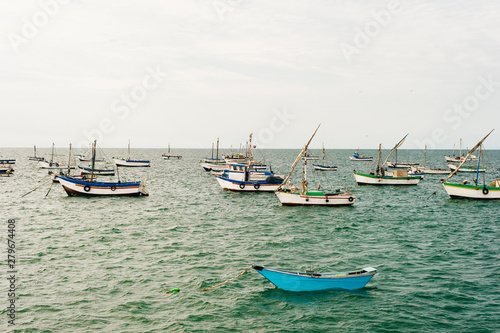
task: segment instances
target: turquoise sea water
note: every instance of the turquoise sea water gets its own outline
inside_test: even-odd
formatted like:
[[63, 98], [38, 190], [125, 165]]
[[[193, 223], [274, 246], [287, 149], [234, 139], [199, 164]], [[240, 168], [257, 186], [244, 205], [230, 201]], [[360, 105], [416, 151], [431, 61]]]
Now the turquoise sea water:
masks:
[[[174, 151], [184, 156], [183, 160], [161, 160], [162, 150], [136, 149], [133, 157], [152, 159], [152, 168], [119, 169], [122, 180], [146, 179], [150, 197], [126, 198], [69, 198], [60, 185], [54, 184], [46, 198], [50, 185], [44, 171], [26, 158], [33, 152], [28, 149], [2, 149], [0, 157], [17, 159], [15, 176], [0, 179], [2, 219], [19, 218], [16, 228], [18, 269], [16, 330], [20, 332], [72, 332], [95, 331], [138, 332], [246, 331], [271, 332], [283, 331], [338, 332], [498, 332], [500, 328], [500, 230], [499, 201], [488, 202], [450, 199], [439, 184], [440, 175], [427, 175], [417, 186], [399, 187], [356, 186], [351, 170], [365, 171], [371, 163], [349, 161], [352, 150], [328, 150], [329, 164], [339, 164], [338, 172], [311, 173], [310, 182], [320, 181], [325, 188], [352, 187], [358, 199], [353, 207], [280, 207], [273, 193], [250, 194], [226, 192], [197, 163], [209, 151], [190, 149]], [[253, 270], [231, 282], [203, 293], [197, 291], [235, 276], [252, 264], [293, 269], [313, 269], [325, 272], [344, 271], [376, 265], [379, 272], [362, 290], [295, 293], [279, 290]], [[276, 173], [287, 174], [298, 150], [264, 150], [263, 154]], [[7, 227], [0, 234], [2, 253], [2, 325], [7, 323], [6, 260]], [[430, 151], [427, 158], [433, 167], [445, 167], [442, 151]], [[398, 156], [402, 160], [423, 160], [423, 151], [401, 151]], [[500, 166], [500, 151], [489, 151], [489, 157], [496, 166]], [[125, 150], [105, 150], [107, 156], [125, 156]], [[172, 288], [181, 288], [180, 293], [164, 294]], [[39, 189], [21, 199], [23, 194], [40, 185]], [[437, 195], [426, 199], [437, 188]], [[375, 150], [362, 153], [376, 155]], [[452, 178], [461, 183], [462, 176]], [[490, 170], [486, 178], [494, 178]]]

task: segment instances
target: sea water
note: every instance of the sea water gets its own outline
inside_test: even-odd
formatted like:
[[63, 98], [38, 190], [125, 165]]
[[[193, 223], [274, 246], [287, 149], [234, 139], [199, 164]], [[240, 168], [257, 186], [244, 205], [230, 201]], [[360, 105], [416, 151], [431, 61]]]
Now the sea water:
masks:
[[[120, 180], [146, 180], [150, 197], [118, 198], [68, 197], [60, 185], [48, 182], [47, 170], [38, 169], [37, 162], [28, 161], [31, 150], [2, 148], [1, 158], [17, 158], [14, 176], [0, 178], [2, 231], [0, 237], [2, 252], [2, 324], [7, 324], [7, 219], [16, 217], [16, 325], [8, 327], [21, 332], [70, 332], [93, 331], [140, 332], [244, 331], [377, 332], [498, 332], [500, 313], [500, 202], [450, 199], [438, 181], [447, 175], [428, 175], [416, 186], [357, 186], [351, 171], [368, 171], [371, 162], [350, 162], [351, 150], [327, 150], [327, 164], [338, 164], [338, 171], [322, 172], [309, 171], [310, 189], [320, 183], [325, 190], [350, 187], [358, 199], [351, 207], [280, 207], [274, 193], [238, 193], [223, 191], [212, 176], [197, 164], [210, 151], [180, 148], [174, 153], [183, 155], [182, 160], [163, 160], [159, 149], [135, 149], [133, 157], [151, 159], [151, 168], [119, 168]], [[341, 272], [369, 266], [377, 267], [378, 273], [362, 290], [295, 293], [278, 289], [253, 270], [219, 287], [203, 292], [198, 291], [234, 277], [253, 264], [295, 270], [313, 269], [320, 272]], [[268, 162], [277, 174], [287, 175], [299, 150], [265, 150], [256, 153], [256, 158]], [[443, 156], [447, 151], [428, 151], [427, 162], [433, 167], [446, 167]], [[423, 151], [402, 151], [397, 155], [400, 161], [423, 162]], [[490, 151], [488, 157], [499, 173], [500, 151]], [[104, 149], [106, 157], [127, 155], [124, 149]], [[296, 185], [300, 183], [300, 171], [291, 178]], [[458, 182], [471, 175], [461, 174], [451, 180]], [[490, 180], [495, 177], [490, 169], [485, 176]], [[375, 155], [377, 151], [364, 151], [365, 155]], [[179, 287], [179, 293], [165, 293]]]

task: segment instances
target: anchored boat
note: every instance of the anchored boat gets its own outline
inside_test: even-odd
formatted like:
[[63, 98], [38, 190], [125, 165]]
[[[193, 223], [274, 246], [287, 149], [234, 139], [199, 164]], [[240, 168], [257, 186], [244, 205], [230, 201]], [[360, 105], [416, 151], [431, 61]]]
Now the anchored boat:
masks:
[[[65, 176], [58, 176], [59, 183], [61, 184], [66, 192], [70, 196], [132, 196], [149, 195], [149, 192], [146, 190], [144, 181], [132, 182], [122, 182], [119, 180], [116, 182], [101, 182], [96, 180], [95, 175], [92, 170], [89, 179], [80, 179], [75, 177]], [[94, 170], [95, 164], [95, 156], [96, 142], [94, 140], [92, 165], [91, 169]]]
[[323, 171], [337, 171], [338, 167], [339, 166], [329, 166], [325, 165], [324, 161], [326, 156], [325, 151], [324, 144], [323, 142], [322, 149], [322, 161], [321, 165], [315, 164], [313, 164], [313, 168], [316, 170]]
[[373, 159], [373, 157], [368, 157], [363, 155], [359, 155], [359, 147], [358, 150], [354, 152], [352, 156], [350, 156], [350, 160], [353, 161], [372, 161]]
[[[481, 161], [484, 161], [482, 144], [485, 140], [493, 131], [493, 129], [469, 151], [467, 155], [462, 161], [449, 175], [442, 183], [446, 191], [451, 198], [468, 199], [476, 199], [485, 200], [500, 199], [500, 179], [495, 179], [488, 184], [487, 185], [486, 176], [483, 169], [485, 167], [481, 165]], [[462, 169], [464, 163], [470, 159], [470, 155], [478, 149], [480, 150], [475, 176], [470, 185], [466, 179], [460, 184], [447, 182], [447, 181]], [[480, 177], [480, 172], [482, 172], [482, 185], [479, 179]]]
[[372, 267], [367, 267], [360, 270], [342, 273], [321, 273], [310, 270], [303, 272], [269, 268], [257, 265], [252, 265], [253, 268], [277, 287], [286, 291], [299, 292], [315, 291], [334, 290], [354, 290], [363, 288], [378, 271]]
[[130, 148], [130, 141], [129, 139], [128, 148], [128, 155], [127, 159], [113, 158], [114, 163], [118, 166], [131, 167], [150, 167], [150, 161], [148, 160], [131, 159]]
[[183, 157], [180, 155], [172, 155], [171, 152], [170, 147], [170, 143], [168, 143], [168, 150], [166, 154], [162, 154], [162, 158], [165, 160], [176, 159], [180, 159]]
[[[282, 205], [287, 206], [297, 206], [301, 205], [306, 206], [327, 206], [350, 205], [354, 204], [356, 197], [346, 189], [342, 190], [337, 190], [336, 192], [326, 193], [320, 189], [320, 185], [317, 190], [310, 191], [308, 187], [309, 185], [307, 179], [307, 158], [304, 158], [307, 153], [307, 149], [311, 141], [319, 128], [318, 126], [312, 136], [297, 157], [292, 167], [290, 172], [277, 189], [275, 193]], [[291, 175], [298, 163], [302, 159], [304, 166], [302, 176], [302, 180], [300, 189], [297, 187], [290, 184], [290, 179]]]
[[412, 176], [408, 175], [408, 170], [396, 170], [390, 174], [386, 172], [385, 165], [391, 155], [395, 150], [401, 146], [408, 135], [408, 133], [391, 151], [386, 159], [384, 163], [380, 164], [381, 156], [381, 144], [379, 145], [379, 149], [377, 163], [377, 167], [375, 172], [371, 172], [367, 174], [354, 171], [353, 172], [355, 179], [358, 184], [369, 185], [417, 185], [421, 179], [421, 175]]

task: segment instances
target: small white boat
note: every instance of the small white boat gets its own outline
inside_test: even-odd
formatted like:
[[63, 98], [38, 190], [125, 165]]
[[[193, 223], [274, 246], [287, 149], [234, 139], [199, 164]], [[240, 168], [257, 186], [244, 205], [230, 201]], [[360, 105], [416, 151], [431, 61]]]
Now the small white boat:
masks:
[[482, 166], [470, 166], [472, 165], [466, 166], [462, 165], [459, 169], [458, 166], [450, 163], [448, 166], [452, 171], [458, 170], [458, 172], [466, 172], [473, 173], [480, 172], [484, 172], [486, 171], [486, 167]]
[[392, 153], [398, 149], [401, 146], [408, 135], [408, 133], [391, 151], [386, 159], [384, 163], [380, 164], [381, 156], [381, 143], [379, 146], [378, 158], [377, 167], [375, 172], [365, 173], [356, 172], [356, 170], [353, 171], [354, 176], [357, 183], [361, 185], [417, 185], [420, 181], [422, 177], [420, 175], [414, 176], [410, 176], [407, 170], [395, 170], [391, 173], [387, 173], [386, 169], [384, 167]]
[[462, 163], [460, 162], [465, 161], [469, 160], [469, 161], [478, 159], [478, 157], [474, 155], [470, 155], [466, 160], [466, 157], [462, 156], [462, 139], [460, 139], [460, 143], [459, 156], [454, 156], [455, 152], [455, 145], [454, 145], [451, 156], [447, 155], [444, 155], [445, 160], [450, 163]]
[[388, 161], [387, 164], [388, 167], [393, 168], [407, 169], [413, 167], [417, 166], [420, 164], [418, 163], [409, 162], [405, 163], [392, 162]]
[[34, 146], [34, 156], [32, 156], [28, 157], [28, 160], [33, 161], [43, 161], [44, 159], [44, 157], [41, 157], [37, 156], [36, 150], [36, 146]]
[[95, 140], [92, 151], [93, 156], [92, 163], [92, 169], [90, 177], [84, 179], [75, 177], [61, 175], [57, 175], [57, 178], [68, 196], [132, 196], [149, 195], [149, 193], [145, 187], [145, 182], [138, 181], [136, 182], [122, 182], [119, 180], [116, 182], [101, 182], [97, 180], [93, 171], [95, 166], [96, 142]]
[[[478, 199], [483, 200], [500, 199], [500, 179], [494, 179], [488, 186], [483, 173], [483, 177], [479, 177], [480, 168], [485, 168], [480, 166], [483, 154], [482, 144], [487, 137], [494, 131], [492, 130], [469, 151], [467, 155], [458, 166], [456, 166], [446, 179], [442, 183], [446, 191], [451, 198], [468, 199]], [[464, 181], [460, 184], [447, 182], [447, 181], [463, 168], [463, 164], [468, 161], [471, 154], [478, 148], [480, 149], [480, 157], [478, 157], [478, 164], [475, 168], [476, 177], [473, 179], [471, 184], [468, 184], [468, 181]], [[483, 178], [483, 184], [479, 185], [480, 178]], [[475, 172], [470, 170], [469, 170], [466, 172]]]
[[373, 159], [373, 157], [368, 157], [363, 155], [359, 155], [359, 147], [358, 150], [354, 152], [352, 156], [350, 156], [350, 160], [353, 161], [372, 161]]
[[149, 160], [137, 159], [131, 159], [130, 156], [130, 141], [129, 139], [128, 148], [128, 155], [127, 159], [115, 158], [113, 158], [114, 163], [118, 166], [129, 167], [150, 167], [150, 162]]
[[164, 160], [177, 159], [177, 160], [182, 158], [182, 156], [180, 155], [175, 155], [171, 154], [170, 146], [170, 142], [168, 145], [168, 150], [166, 154], [162, 154], [162, 157]]
[[[279, 200], [283, 206], [341, 206], [355, 204], [356, 196], [345, 189], [334, 192], [323, 192], [318, 185], [318, 190], [309, 190], [307, 178], [307, 158], [304, 157], [307, 153], [307, 148], [319, 128], [319, 125], [318, 127], [297, 157], [293, 165], [289, 174], [278, 188], [275, 193]], [[290, 184], [289, 180], [297, 164], [302, 159], [304, 167], [303, 167], [301, 187], [299, 188]]]
[[324, 143], [323, 142], [322, 149], [322, 161], [321, 165], [317, 164], [313, 164], [313, 168], [316, 170], [321, 171], [336, 171], [338, 170], [338, 166], [331, 166], [325, 165], [324, 161], [326, 156], [324, 145]]

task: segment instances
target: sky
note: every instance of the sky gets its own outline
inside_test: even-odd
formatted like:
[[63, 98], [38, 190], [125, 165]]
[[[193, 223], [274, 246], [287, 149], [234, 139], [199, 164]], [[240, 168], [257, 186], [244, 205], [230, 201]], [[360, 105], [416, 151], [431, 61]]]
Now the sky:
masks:
[[[320, 122], [320, 127], [311, 147], [376, 149], [380, 143], [389, 149], [408, 133], [403, 149], [450, 149], [463, 138], [464, 146], [471, 147], [500, 122], [500, 3], [493, 1], [446, 1], [220, 0], [151, 1], [28, 0], [24, 1], [3, 1], [0, 5], [0, 70], [1, 147], [49, 147], [54, 142], [57, 147], [88, 147], [90, 140], [97, 139], [99, 146], [125, 148], [130, 140], [134, 148], [156, 148], [210, 148], [219, 136], [222, 147], [239, 147], [253, 133], [253, 141], [259, 148], [301, 148]], [[485, 142], [485, 148], [500, 149], [500, 131], [499, 127]]]

